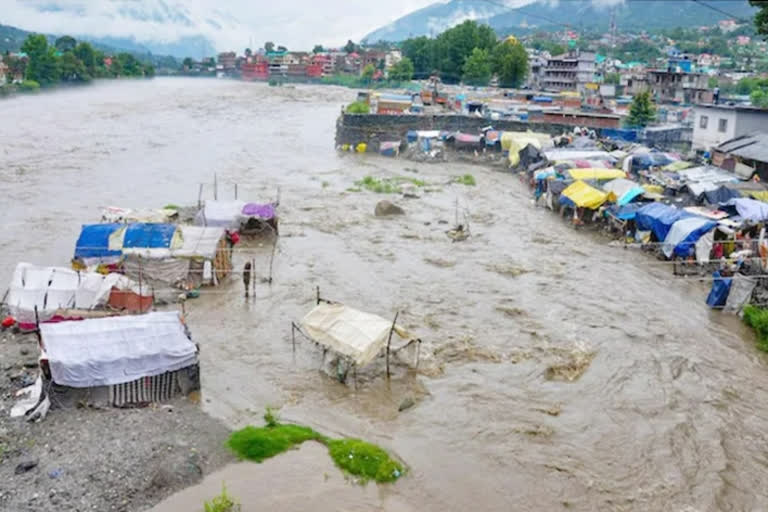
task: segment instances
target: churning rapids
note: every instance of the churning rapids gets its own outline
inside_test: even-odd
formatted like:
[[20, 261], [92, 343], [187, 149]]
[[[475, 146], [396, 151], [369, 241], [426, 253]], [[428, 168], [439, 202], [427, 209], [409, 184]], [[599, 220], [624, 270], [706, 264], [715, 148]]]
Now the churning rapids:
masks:
[[[248, 510], [343, 510], [634, 510], [651, 511], [768, 510], [768, 363], [738, 319], [707, 310], [703, 284], [674, 278], [670, 267], [638, 253], [608, 246], [603, 238], [576, 231], [552, 213], [536, 208], [515, 176], [465, 164], [426, 165], [368, 155], [338, 155], [334, 149], [334, 125], [341, 106], [355, 97], [352, 90], [323, 87], [270, 88], [264, 85], [212, 80], [157, 79], [115, 83], [3, 101], [0, 128], [0, 193], [4, 226], [0, 242], [0, 282], [7, 282], [17, 261], [67, 265], [81, 224], [98, 221], [100, 206], [158, 207], [169, 203], [195, 205], [200, 182], [209, 198], [216, 172], [219, 197], [230, 197], [237, 182], [241, 199], [270, 200], [281, 189], [281, 230], [272, 285], [259, 284], [254, 301], [245, 302], [239, 277], [187, 304], [189, 325], [201, 348], [204, 408], [233, 427], [260, 423], [265, 404], [280, 406], [283, 419], [307, 424], [326, 433], [360, 437], [378, 443], [400, 456], [409, 465], [409, 475], [393, 485], [363, 487], [342, 481], [321, 451], [309, 446], [260, 465], [237, 466], [213, 485], [251, 473]], [[321, 354], [305, 343], [292, 354], [289, 325], [312, 307], [316, 285], [326, 297], [388, 317], [401, 310], [401, 321], [424, 340], [425, 365], [418, 375], [400, 370], [387, 383], [381, 364], [359, 376], [359, 387], [342, 385], [319, 372]], [[398, 199], [407, 215], [388, 220], [373, 217], [374, 204], [385, 196], [348, 189], [366, 175], [416, 177], [438, 187], [419, 199]], [[457, 205], [471, 214], [472, 238], [453, 244], [444, 232], [454, 220]], [[257, 274], [265, 275], [270, 249], [256, 246], [236, 253], [236, 265], [257, 256]], [[476, 187], [450, 183], [452, 176], [474, 174]], [[397, 407], [410, 396], [417, 404], [400, 413]], [[582, 376], [570, 380], [577, 365], [584, 365]]]

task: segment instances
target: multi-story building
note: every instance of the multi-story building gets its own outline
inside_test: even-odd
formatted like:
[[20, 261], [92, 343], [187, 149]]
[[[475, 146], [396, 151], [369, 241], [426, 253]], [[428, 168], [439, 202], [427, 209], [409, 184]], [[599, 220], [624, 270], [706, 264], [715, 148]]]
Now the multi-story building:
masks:
[[649, 87], [657, 102], [664, 102], [688, 104], [699, 103], [711, 103], [714, 98], [713, 91], [708, 88], [708, 76], [701, 73], [688, 73], [668, 70], [649, 70], [648, 75]]
[[270, 75], [270, 62], [265, 57], [258, 55], [246, 59], [241, 65], [241, 71], [243, 80], [267, 80]]
[[235, 52], [223, 52], [218, 55], [218, 65], [226, 72], [234, 70], [236, 67], [236, 63], [237, 57]]
[[694, 149], [701, 149], [708, 150], [726, 141], [756, 132], [765, 131], [768, 126], [768, 109], [750, 107], [723, 105], [706, 104], [695, 106], [692, 144]]
[[559, 56], [550, 57], [547, 61], [543, 74], [541, 84], [544, 89], [557, 91], [570, 90], [584, 91], [587, 84], [594, 81], [596, 66], [596, 53], [576, 50]]

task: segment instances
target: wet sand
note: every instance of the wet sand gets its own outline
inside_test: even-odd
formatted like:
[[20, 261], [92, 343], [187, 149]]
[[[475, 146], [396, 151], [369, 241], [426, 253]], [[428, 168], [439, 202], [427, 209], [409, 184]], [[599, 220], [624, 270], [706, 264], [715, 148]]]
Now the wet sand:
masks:
[[[321, 494], [329, 509], [344, 510], [350, 500], [365, 509], [402, 510], [403, 503], [420, 510], [760, 510], [768, 508], [766, 443], [768, 372], [765, 356], [755, 351], [753, 337], [738, 319], [706, 309], [706, 285], [673, 277], [671, 268], [642, 254], [609, 246], [603, 238], [575, 230], [550, 212], [534, 208], [526, 188], [513, 176], [466, 164], [428, 165], [364, 155], [338, 155], [333, 149], [333, 127], [341, 105], [354, 99], [352, 90], [319, 87], [269, 88], [264, 85], [160, 78], [152, 82], [119, 84], [3, 102], [7, 115], [36, 122], [0, 124], [0, 186], [7, 226], [0, 240], [0, 280], [7, 281], [16, 262], [67, 264], [81, 223], [98, 221], [98, 206], [145, 207], [195, 203], [199, 182], [211, 183], [217, 172], [220, 198], [238, 182], [240, 198], [268, 200], [281, 190], [281, 231], [272, 286], [258, 285], [255, 299], [245, 301], [238, 277], [186, 304], [191, 330], [202, 347], [203, 407], [233, 428], [260, 421], [265, 405], [279, 406], [284, 419], [306, 424], [326, 434], [362, 437], [397, 453], [411, 467], [409, 475], [394, 485], [360, 488], [344, 483], [336, 470], [303, 449], [252, 469], [264, 490], [281, 489], [274, 497], [324, 491], [314, 471], [327, 473], [344, 492]], [[312, 307], [316, 285], [327, 297], [388, 318], [401, 310], [401, 321], [425, 341], [426, 362], [418, 376], [400, 369], [388, 383], [380, 361], [361, 375], [358, 389], [341, 385], [319, 372], [321, 354], [305, 344], [291, 351], [290, 326]], [[403, 199], [347, 190], [366, 175], [416, 177], [438, 188], [419, 199]], [[472, 238], [452, 244], [444, 232], [455, 219], [457, 207], [470, 215]], [[256, 275], [265, 275], [270, 247], [251, 244], [237, 252], [236, 265], [257, 257]], [[383, 220], [372, 216], [377, 200], [394, 198], [407, 214]], [[587, 355], [593, 359], [573, 381], [551, 372]], [[306, 478], [293, 478], [279, 467], [308, 464]], [[452, 177], [473, 173], [477, 187], [448, 184]], [[416, 406], [398, 413], [399, 404], [407, 397], [416, 397]]]

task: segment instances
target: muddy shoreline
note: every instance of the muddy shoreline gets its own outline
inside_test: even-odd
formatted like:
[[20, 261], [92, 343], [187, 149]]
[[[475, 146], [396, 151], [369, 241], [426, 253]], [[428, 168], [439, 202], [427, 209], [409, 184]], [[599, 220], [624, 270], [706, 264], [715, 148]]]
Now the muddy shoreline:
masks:
[[198, 404], [186, 397], [142, 408], [120, 409], [84, 402], [74, 406], [58, 406], [54, 403], [46, 418], [38, 424], [10, 418], [9, 413], [15, 401], [15, 392], [37, 376], [37, 340], [34, 334], [22, 335], [4, 331], [0, 333], [0, 509], [17, 512], [78, 511], [90, 510], [127, 512], [144, 510], [176, 492], [198, 482], [206, 475], [232, 462], [234, 458], [224, 446], [229, 430], [224, 424], [205, 413]]

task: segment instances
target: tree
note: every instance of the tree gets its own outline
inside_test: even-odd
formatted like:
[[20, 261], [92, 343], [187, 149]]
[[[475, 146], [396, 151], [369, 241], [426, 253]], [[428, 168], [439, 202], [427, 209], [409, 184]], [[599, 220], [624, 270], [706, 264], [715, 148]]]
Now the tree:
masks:
[[363, 80], [369, 83], [372, 80], [376, 70], [373, 64], [369, 64], [364, 67], [362, 71], [362, 75], [361, 75]]
[[500, 86], [515, 88], [520, 86], [523, 82], [528, 72], [528, 56], [524, 47], [516, 41], [507, 40], [496, 46], [493, 50], [491, 59], [492, 63], [492, 71], [497, 74]]
[[750, 5], [757, 7], [759, 9], [755, 15], [754, 19], [758, 34], [762, 34], [768, 38], [768, 0], [750, 0]]
[[150, 64], [145, 64], [143, 67], [143, 73], [146, 78], [152, 78], [155, 76], [156, 72], [155, 67], [153, 64], [149, 63]]
[[275, 44], [273, 42], [269, 41], [268, 41], [264, 44], [264, 48], [266, 52], [273, 52], [275, 48]]
[[313, 50], [312, 50], [314, 54], [316, 54], [324, 52], [324, 48], [323, 46], [318, 44], [314, 46]]
[[344, 51], [348, 54], [353, 53], [357, 50], [357, 46], [352, 40], [348, 40], [347, 44], [344, 47]]
[[607, 84], [619, 85], [620, 83], [620, 74], [616, 72], [605, 73], [604, 82]]
[[424, 36], [423, 36], [405, 40], [402, 44], [402, 49], [403, 55], [410, 59], [413, 63], [415, 72], [420, 76], [427, 76], [436, 68], [434, 51], [434, 41]]
[[392, 66], [389, 71], [389, 78], [394, 81], [405, 82], [412, 80], [414, 72], [414, 66], [412, 62], [409, 58], [405, 57]]
[[43, 35], [35, 34], [30, 34], [20, 49], [28, 55], [28, 64], [26, 70], [27, 78], [37, 82], [42, 86], [49, 85], [58, 81], [59, 77], [58, 61], [56, 57], [54, 48], [48, 45], [47, 39]]
[[74, 50], [78, 42], [71, 36], [66, 35], [59, 38], [55, 41], [55, 48], [59, 51], [63, 53], [69, 52]]
[[6, 74], [6, 81], [11, 84], [17, 76], [25, 77], [25, 75], [27, 64], [27, 59], [9, 55], [8, 54], [4, 56], [3, 61], [8, 68], [8, 72]]
[[194, 67], [194, 62], [192, 58], [188, 57], [187, 57], [183, 60], [182, 64], [185, 70], [190, 70]]
[[135, 56], [129, 53], [121, 53], [117, 55], [117, 61], [122, 69], [122, 74], [129, 76], [143, 76], [143, 67], [142, 65]]
[[96, 77], [96, 68], [97, 64], [96, 57], [96, 53], [91, 45], [86, 42], [81, 42], [74, 48], [74, 54], [83, 64], [91, 77]]
[[644, 91], [634, 96], [626, 123], [628, 126], [635, 127], [644, 127], [656, 119], [656, 109], [651, 99], [650, 91]]
[[249, 58], [252, 56], [252, 52], [251, 48], [246, 48], [244, 52], [246, 57]]
[[282, 52], [287, 52], [288, 50], [286, 46], [280, 45], [277, 47], [277, 51]]
[[708, 80], [708, 85], [707, 85], [709, 89], [713, 89], [719, 86], [719, 82], [717, 78], [715, 77], [709, 77]]
[[73, 52], [69, 51], [63, 54], [59, 62], [60, 76], [62, 81], [75, 82], [85, 82], [91, 79], [83, 62], [78, 59]]
[[463, 78], [464, 82], [470, 85], [482, 86], [488, 84], [492, 73], [492, 69], [488, 50], [475, 48], [466, 60], [463, 69]]

